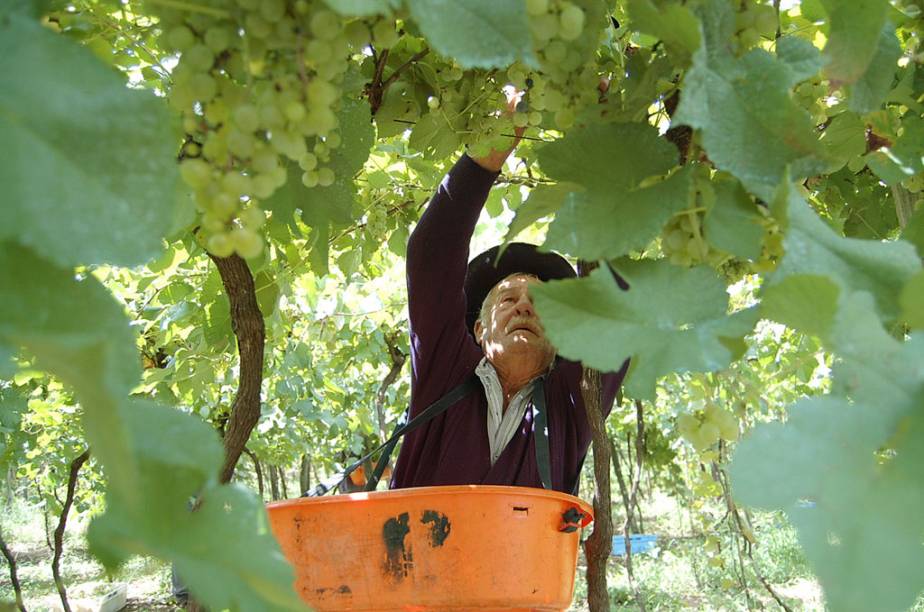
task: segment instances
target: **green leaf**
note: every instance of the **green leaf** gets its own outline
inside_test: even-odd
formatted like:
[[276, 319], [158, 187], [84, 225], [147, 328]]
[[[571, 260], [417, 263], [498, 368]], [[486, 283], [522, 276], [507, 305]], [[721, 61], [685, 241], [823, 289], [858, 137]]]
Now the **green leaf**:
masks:
[[11, 349], [24, 348], [36, 357], [39, 365], [73, 387], [84, 409], [83, 424], [95, 454], [103, 463], [112, 486], [125, 493], [134, 489], [134, 465], [118, 405], [140, 379], [140, 361], [133, 334], [121, 307], [92, 275], [77, 280], [72, 272], [58, 268], [19, 245], [0, 243], [0, 309], [0, 343]]
[[[874, 296], [880, 315], [887, 321], [894, 320], [899, 315], [898, 295], [907, 280], [921, 269], [921, 260], [910, 245], [903, 242], [885, 242], [841, 237], [834, 232], [811, 208], [802, 198], [798, 191], [787, 182], [782, 185], [774, 205], [774, 215], [785, 230], [784, 245], [785, 254], [774, 273], [768, 280], [768, 287], [794, 275], [819, 275], [828, 277], [847, 293], [864, 290]], [[817, 307], [807, 293], [802, 307], [809, 309]]]
[[87, 50], [19, 14], [0, 19], [0, 53], [9, 68], [0, 74], [0, 178], [4, 188], [4, 206], [0, 207], [0, 239], [14, 239], [61, 265], [104, 263], [134, 265], [142, 263], [162, 250], [162, 237], [170, 231], [174, 220], [175, 188], [178, 176], [175, 155], [177, 144], [170, 129], [166, 105], [153, 95], [128, 89], [122, 79]]
[[902, 291], [899, 301], [902, 309], [902, 320], [906, 322], [912, 329], [920, 329], [924, 328], [924, 272], [920, 272], [910, 279]]
[[822, 4], [828, 14], [829, 29], [828, 40], [823, 52], [828, 61], [826, 68], [826, 74], [829, 79], [838, 83], [853, 83], [859, 80], [870, 65], [879, 43], [889, 5], [888, 0], [822, 0]]
[[[149, 403], [136, 402], [121, 409], [129, 428], [130, 442], [137, 451], [140, 466], [137, 486], [144, 501], [136, 509], [115, 493], [107, 494], [107, 513], [93, 521], [88, 533], [91, 549], [110, 570], [133, 554], [152, 555], [172, 562], [197, 598], [212, 609], [262, 610], [266, 609], [305, 610], [293, 591], [294, 575], [268, 528], [265, 510], [253, 493], [237, 485], [218, 486], [214, 480], [224, 455], [216, 432], [201, 421], [170, 408]], [[197, 507], [193, 512], [189, 501], [197, 497]]]
[[924, 206], [917, 209], [911, 216], [902, 232], [901, 239], [914, 245], [919, 255], [924, 259]]
[[274, 277], [267, 270], [262, 270], [254, 275], [254, 279], [255, 291], [257, 302], [263, 317], [269, 317], [274, 313], [279, 296], [279, 287]]
[[353, 17], [369, 17], [379, 15], [389, 15], [395, 10], [399, 9], [401, 4], [400, 0], [324, 0], [324, 3], [331, 9], [344, 16]]
[[[730, 472], [736, 496], [749, 505], [786, 510], [799, 533], [800, 542], [824, 588], [828, 605], [834, 610], [907, 609], [924, 585], [917, 568], [924, 564], [924, 550], [920, 535], [924, 529], [924, 516], [907, 510], [924, 505], [924, 478], [919, 467], [924, 459], [924, 378], [920, 367], [881, 372], [887, 382], [882, 388], [906, 388], [912, 391], [902, 397], [892, 394], [852, 404], [842, 398], [831, 397], [803, 400], [790, 407], [787, 423], [759, 424], [750, 436], [741, 442], [733, 457]], [[914, 337], [910, 342], [899, 346], [900, 362], [918, 364], [924, 362], [924, 342]], [[814, 507], [798, 506], [801, 500], [813, 501]], [[878, 453], [884, 446], [888, 453]]]
[[537, 221], [558, 211], [568, 193], [576, 188], [571, 185], [560, 183], [556, 184], [542, 184], [532, 189], [526, 201], [518, 208], [505, 236], [504, 242], [510, 242], [521, 232]]
[[715, 199], [712, 207], [707, 210], [703, 223], [705, 237], [710, 244], [724, 251], [745, 259], [755, 260], [760, 256], [762, 239], [764, 232], [762, 221], [763, 217], [758, 213], [756, 206], [738, 182], [725, 180], [712, 183]]
[[848, 87], [848, 105], [851, 110], [861, 114], [871, 112], [880, 108], [892, 88], [894, 77], [898, 68], [897, 61], [902, 55], [902, 48], [896, 36], [895, 29], [890, 25], [886, 25], [882, 31], [874, 54], [867, 68], [859, 78]]
[[669, 50], [684, 56], [692, 55], [700, 46], [700, 33], [698, 21], [688, 7], [676, 2], [665, 3], [657, 6], [650, 0], [629, 0], [626, 5], [628, 15], [634, 29], [652, 35], [663, 41]]
[[825, 149], [827, 155], [832, 161], [832, 167], [828, 170], [832, 172], [838, 170], [853, 158], [862, 155], [866, 152], [866, 125], [859, 116], [851, 112], [843, 112], [832, 118], [821, 137], [821, 142]]
[[531, 289], [538, 312], [552, 342], [562, 355], [603, 371], [616, 371], [628, 357], [632, 359], [625, 390], [630, 396], [641, 399], [653, 399], [657, 378], [673, 372], [696, 371], [713, 371], [726, 367], [736, 355], [735, 339], [740, 339], [753, 327], [756, 319], [754, 311], [744, 311], [730, 317], [726, 316], [728, 298], [724, 282], [710, 269], [702, 267], [687, 270], [659, 261], [644, 260], [635, 262], [622, 261], [615, 267], [630, 286], [630, 291], [621, 291], [610, 272], [604, 268], [597, 269], [586, 278], [546, 283]]
[[789, 166], [793, 175], [800, 178], [822, 172], [826, 165], [810, 116], [793, 101], [789, 91], [795, 77], [790, 65], [757, 48], [738, 59], [727, 50], [728, 24], [731, 5], [718, 0], [711, 0], [703, 13], [704, 44], [694, 55], [693, 65], [684, 78], [683, 91], [673, 122], [702, 130], [702, 144], [715, 166], [736, 176], [748, 190], [765, 200], [770, 199]]
[[539, 150], [539, 161], [544, 171], [551, 177], [584, 188], [568, 195], [550, 228], [544, 248], [562, 251], [584, 259], [616, 258], [633, 249], [642, 248], [653, 239], [671, 216], [688, 205], [692, 194], [692, 170], [686, 167], [665, 180], [649, 185], [641, 181], [649, 176], [664, 174], [676, 164], [677, 152], [675, 147], [657, 135], [657, 131], [648, 125], [632, 123], [588, 126], [570, 131], [566, 137]]
[[453, 58], [466, 68], [504, 68], [518, 60], [531, 64], [536, 64], [532, 51], [532, 41], [524, 2], [520, 0], [499, 3], [491, 0], [468, 0], [461, 2], [446, 0], [408, 0], [407, 4], [413, 18], [434, 49], [441, 54]]
[[822, 67], [824, 62], [820, 52], [809, 40], [796, 36], [784, 36], [777, 40], [776, 52], [777, 58], [788, 66], [790, 73], [789, 85], [791, 86], [815, 76]]
[[866, 158], [867, 164], [873, 172], [887, 184], [891, 186], [901, 182], [918, 173], [924, 171], [924, 118], [914, 113], [907, 113], [902, 120], [902, 133], [892, 146], [872, 152]]
[[827, 340], [834, 324], [840, 292], [839, 286], [827, 276], [803, 274], [789, 276], [778, 283], [766, 286], [763, 291], [760, 308], [761, 316], [781, 323], [807, 334], [812, 334]]

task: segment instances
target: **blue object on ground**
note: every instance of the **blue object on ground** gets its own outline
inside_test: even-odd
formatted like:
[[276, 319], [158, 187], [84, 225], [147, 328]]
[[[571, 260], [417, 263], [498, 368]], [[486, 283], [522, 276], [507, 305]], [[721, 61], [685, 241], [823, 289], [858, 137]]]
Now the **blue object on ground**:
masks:
[[[636, 534], [638, 535], [630, 535], [631, 549], [633, 554], [639, 553], [648, 552], [657, 545], [658, 535]], [[617, 535], [613, 537], [613, 543], [611, 552], [611, 556], [626, 556], [626, 551], [624, 535]]]

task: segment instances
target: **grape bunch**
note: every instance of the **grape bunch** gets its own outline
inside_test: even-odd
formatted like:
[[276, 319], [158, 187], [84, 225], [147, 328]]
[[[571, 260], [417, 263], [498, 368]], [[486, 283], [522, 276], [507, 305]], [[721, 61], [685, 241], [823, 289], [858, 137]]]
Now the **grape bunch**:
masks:
[[807, 111], [812, 118], [814, 125], [822, 125], [827, 119], [827, 107], [825, 100], [829, 89], [823, 84], [821, 79], [817, 77], [813, 79], [802, 83], [795, 88], [793, 98], [797, 105]]
[[750, 0], [744, 0], [740, 9], [736, 16], [736, 34], [740, 50], [746, 50], [759, 44], [762, 39], [771, 39], [775, 38], [778, 22], [776, 10], [771, 4], [755, 4]]
[[764, 237], [761, 255], [751, 266], [752, 273], [768, 273], [774, 271], [784, 253], [783, 236], [778, 225], [774, 223], [768, 223]]
[[705, 409], [695, 414], [687, 413], [681, 414], [677, 420], [678, 431], [699, 453], [706, 451], [721, 439], [732, 442], [738, 438], [739, 430], [738, 418], [731, 412], [720, 407], [714, 403], [709, 403]]
[[661, 247], [663, 252], [674, 265], [689, 266], [712, 261], [717, 253], [707, 242], [703, 233], [703, 215], [701, 211], [693, 209], [688, 209], [673, 216], [662, 230], [661, 239]]
[[392, 19], [347, 22], [318, 0], [202, 0], [196, 13], [151, 3], [160, 20], [162, 46], [179, 55], [167, 100], [182, 115], [185, 140], [180, 163], [181, 176], [192, 191], [200, 216], [200, 237], [209, 251], [217, 256], [227, 256], [235, 252], [245, 258], [260, 255], [264, 243], [259, 231], [266, 217], [258, 202], [268, 198], [287, 181], [289, 160], [300, 166], [305, 187], [328, 186], [337, 178], [329, 164], [331, 151], [341, 145], [336, 111], [342, 96], [342, 82], [352, 55], [372, 40], [390, 42], [398, 36]]

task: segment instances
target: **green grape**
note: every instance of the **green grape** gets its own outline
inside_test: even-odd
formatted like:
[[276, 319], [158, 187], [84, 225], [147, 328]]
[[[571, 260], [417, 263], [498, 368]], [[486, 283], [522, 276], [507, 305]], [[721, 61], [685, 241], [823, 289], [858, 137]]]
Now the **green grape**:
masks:
[[563, 108], [555, 112], [554, 116], [554, 120], [556, 127], [562, 130], [566, 130], [573, 125], [575, 119], [573, 111], [568, 108]]
[[225, 192], [220, 192], [211, 200], [209, 210], [217, 217], [224, 220], [230, 220], [237, 212], [239, 205], [238, 199]]
[[312, 66], [317, 67], [332, 59], [332, 47], [327, 41], [321, 40], [310, 40], [305, 47], [305, 58]]
[[318, 107], [313, 107], [307, 114], [302, 124], [305, 135], [325, 135], [337, 127], [337, 120], [336, 116], [330, 108]]
[[207, 250], [215, 256], [223, 258], [231, 255], [235, 249], [231, 238], [228, 233], [221, 232], [214, 234], [207, 239]]
[[524, 112], [516, 112], [513, 116], [513, 125], [519, 128], [526, 127], [529, 123], [529, 114]]
[[356, 48], [361, 48], [365, 47], [369, 44], [371, 37], [371, 33], [369, 28], [363, 21], [354, 21], [346, 25], [345, 33], [350, 45]]
[[306, 92], [313, 105], [329, 106], [335, 102], [339, 97], [339, 93], [338, 88], [326, 81], [319, 79], [313, 79], [306, 87]]
[[374, 25], [372, 29], [372, 40], [376, 47], [381, 49], [390, 48], [397, 44], [400, 36], [396, 30], [394, 22], [387, 20], [381, 20]]
[[585, 16], [583, 10], [579, 7], [566, 1], [563, 7], [560, 16], [560, 25], [559, 36], [563, 39], [568, 41], [577, 39], [580, 36], [584, 26]]
[[278, 166], [278, 159], [276, 154], [269, 148], [261, 145], [261, 146], [257, 148], [252, 160], [252, 164], [254, 168], [258, 173], [267, 174], [273, 171]]
[[285, 115], [288, 120], [293, 122], [297, 122], [303, 119], [306, 113], [304, 105], [297, 101], [293, 100], [286, 105], [284, 112]]
[[337, 37], [342, 30], [341, 20], [337, 15], [330, 11], [322, 10], [313, 15], [310, 21], [310, 30], [313, 35], [324, 40], [331, 40]]
[[222, 232], [226, 229], [226, 222], [208, 212], [205, 212], [202, 216], [202, 227], [207, 233], [212, 234]]
[[907, 190], [913, 193], [918, 193], [924, 190], [924, 173], [919, 172], [913, 176], [905, 180], [904, 184]]
[[307, 171], [313, 170], [317, 167], [318, 163], [318, 159], [315, 154], [310, 152], [306, 152], [299, 160], [299, 165], [302, 170]]
[[212, 161], [223, 160], [228, 156], [228, 147], [226, 137], [222, 132], [212, 132], [207, 135], [202, 152], [204, 157]]
[[526, 10], [528, 15], [533, 16], [538, 16], [547, 13], [549, 9], [549, 0], [526, 0]]
[[205, 72], [211, 69], [215, 58], [211, 49], [204, 44], [198, 43], [192, 46], [185, 51], [182, 56], [182, 62], [191, 67], [194, 71]]
[[753, 26], [760, 35], [771, 39], [775, 36], [778, 25], [778, 21], [776, 11], [774, 7], [769, 5], [759, 5], [754, 8], [754, 13]]
[[231, 128], [227, 134], [227, 142], [228, 150], [235, 156], [239, 158], [248, 158], [252, 156], [254, 151], [255, 141], [252, 133], [240, 131], [239, 129]]
[[756, 46], [761, 40], [760, 36], [756, 29], [752, 28], [747, 28], [738, 33], [738, 41], [742, 48], [747, 49]]
[[546, 61], [555, 64], [564, 61], [568, 54], [568, 47], [562, 42], [557, 40], [553, 40], [544, 49]]
[[305, 187], [311, 188], [317, 186], [319, 183], [319, 172], [315, 170], [310, 170], [303, 173], [302, 178], [302, 182]]
[[266, 220], [265, 214], [259, 207], [251, 206], [241, 212], [240, 219], [244, 227], [253, 231], [257, 230], [263, 226]]
[[325, 140], [325, 143], [329, 149], [336, 149], [341, 145], [342, 141], [341, 137], [339, 133], [334, 132], [328, 135]]
[[[263, 39], [269, 36], [272, 32], [272, 27], [265, 19], [254, 13], [249, 13], [245, 19], [245, 31], [247, 35], [255, 38], [256, 39]], [[254, 41], [251, 41], [252, 46]]]
[[221, 187], [222, 191], [236, 199], [248, 194], [250, 191], [250, 181], [249, 177], [238, 172], [230, 172], [222, 176], [221, 181]]
[[258, 112], [259, 118], [258, 122], [264, 126], [271, 129], [279, 127], [283, 125], [285, 120], [281, 111], [273, 104], [268, 104], [260, 107]]
[[205, 106], [204, 113], [205, 119], [210, 123], [214, 125], [225, 123], [228, 119], [229, 115], [228, 107], [221, 98], [213, 99], [213, 100]]
[[528, 114], [528, 124], [532, 126], [537, 126], [541, 125], [543, 117], [541, 112], [537, 111], [533, 111]]
[[277, 188], [276, 182], [274, 178], [271, 174], [257, 174], [252, 180], [252, 190], [255, 197], [262, 199], [266, 199], [272, 196]]
[[267, 22], [274, 23], [280, 20], [284, 16], [286, 8], [284, 0], [261, 0], [260, 5], [260, 14]]
[[700, 424], [698, 419], [694, 415], [687, 413], [683, 413], [677, 417], [677, 430], [683, 437], [688, 439], [698, 431]]
[[555, 37], [558, 33], [559, 29], [559, 20], [554, 14], [544, 14], [530, 20], [530, 27], [533, 35], [541, 47], [548, 41]]
[[198, 101], [204, 103], [210, 102], [215, 96], [217, 92], [217, 86], [214, 78], [209, 73], [196, 73], [191, 79], [189, 83], [189, 94]]
[[252, 105], [248, 104], [244, 104], [234, 109], [233, 114], [233, 120], [236, 126], [243, 132], [253, 132], [258, 129], [260, 121], [259, 114], [256, 108]]
[[204, 35], [205, 44], [215, 53], [220, 53], [229, 47], [232, 37], [231, 31], [224, 27], [216, 26], [208, 29]]
[[263, 249], [263, 239], [255, 232], [246, 228], [235, 228], [230, 233], [230, 239], [236, 252], [243, 258], [248, 259], [256, 257], [262, 253]]
[[166, 34], [165, 39], [168, 47], [182, 52], [188, 49], [197, 42], [195, 36], [191, 30], [184, 25], [172, 27]]
[[184, 181], [191, 187], [195, 189], [204, 187], [210, 183], [212, 179], [212, 170], [208, 163], [200, 159], [184, 159], [180, 164], [180, 174]]
[[325, 167], [317, 170], [318, 176], [318, 184], [324, 187], [332, 185], [335, 179], [335, 174], [333, 170], [329, 168]]

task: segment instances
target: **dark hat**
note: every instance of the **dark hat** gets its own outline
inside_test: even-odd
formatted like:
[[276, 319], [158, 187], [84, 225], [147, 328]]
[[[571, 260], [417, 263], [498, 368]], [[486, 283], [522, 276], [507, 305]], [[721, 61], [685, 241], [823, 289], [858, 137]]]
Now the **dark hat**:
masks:
[[492, 288], [503, 279], [513, 274], [526, 274], [535, 276], [543, 281], [571, 278], [576, 277], [576, 272], [565, 258], [555, 253], [540, 252], [535, 245], [515, 242], [507, 245], [502, 254], [498, 257], [501, 246], [496, 246], [478, 255], [469, 262], [465, 279], [464, 290], [467, 302], [466, 324], [470, 333], [479, 316], [483, 302]]

